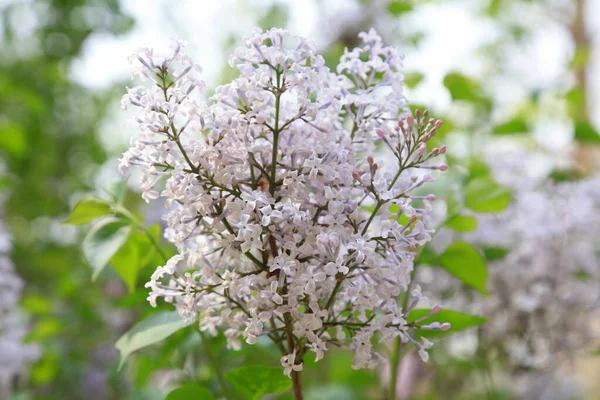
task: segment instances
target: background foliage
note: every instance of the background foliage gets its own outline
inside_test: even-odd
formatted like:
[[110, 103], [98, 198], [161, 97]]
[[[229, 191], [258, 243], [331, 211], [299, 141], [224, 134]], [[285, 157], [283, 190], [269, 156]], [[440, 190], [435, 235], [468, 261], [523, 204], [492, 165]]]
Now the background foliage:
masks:
[[[28, 339], [41, 345], [42, 356], [15, 384], [15, 399], [158, 399], [217, 398], [225, 394], [219, 382], [224, 380], [232, 398], [257, 399], [270, 392], [277, 398], [289, 398], [289, 381], [280, 373], [278, 351], [267, 343], [245, 347], [239, 352], [226, 351], [223, 337], [206, 338], [192, 326], [183, 328], [171, 307], [149, 308], [143, 286], [154, 269], [174, 252], [161, 238], [161, 225], [144, 223], [154, 213], [139, 202], [134, 185], [119, 184], [115, 175], [107, 182], [97, 178], [112, 167], [125, 139], [108, 146], [100, 132], [113, 115], [126, 81], [95, 90], [73, 78], [73, 66], [96, 36], [120, 38], [132, 30], [136, 21], [117, 0], [51, 0], [45, 1], [15, 1], [2, 5], [2, 55], [0, 63], [0, 152], [6, 171], [1, 183], [9, 195], [5, 217], [14, 239], [13, 261], [26, 286], [21, 306], [31, 319]], [[434, 112], [447, 120], [435, 140], [457, 144], [462, 152], [449, 156], [452, 184], [438, 185], [437, 196], [447, 199], [448, 217], [443, 225], [459, 234], [473, 231], [477, 223], [472, 213], [495, 213], [504, 210], [512, 199], [512, 192], [495, 181], [481, 157], [484, 148], [509, 140], [527, 148], [548, 149], [539, 131], [549, 116], [572, 132], [572, 157], [554, 159], [552, 177], [559, 182], [592, 173], [598, 166], [597, 148], [600, 140], [593, 118], [589, 67], [594, 44], [585, 16], [585, 1], [492, 0], [484, 2], [463, 2], [469, 16], [493, 27], [495, 34], [472, 50], [481, 69], [462, 64], [441, 76], [439, 95], [451, 100], [451, 105], [434, 105]], [[375, 25], [387, 41], [403, 45], [408, 57], [429, 39], [410, 22], [441, 2], [404, 0], [376, 1], [349, 1], [334, 12], [323, 2], [315, 2], [323, 22], [342, 14], [335, 30], [322, 34], [326, 61], [333, 65], [345, 47], [353, 47], [356, 33]], [[488, 398], [510, 399], [509, 386], [500, 383], [470, 386], [464, 382], [466, 376], [483, 383], [489, 368], [483, 358], [455, 359], [440, 351], [422, 373], [413, 398], [440, 399], [450, 392], [458, 399], [480, 398], [486, 390]], [[380, 398], [386, 380], [382, 371], [350, 370], [350, 354], [341, 352], [318, 363], [306, 361], [307, 398], [332, 399]], [[539, 23], [559, 26], [572, 49], [556, 80], [542, 85], [522, 81], [522, 71], [532, 67], [512, 60], [512, 55], [526, 52]], [[440, 255], [428, 248], [420, 256], [420, 263], [439, 266], [479, 293], [487, 294], [487, 262], [503, 255], [504, 248], [478, 249], [463, 241], [454, 243]], [[275, 2], [267, 7], [239, 1], [239, 10], [250, 9], [256, 25], [267, 27], [294, 24], [288, 2]], [[429, 99], [419, 96], [419, 90], [435, 78], [409, 66], [405, 79], [415, 107]], [[451, 320], [458, 331], [484, 323], [484, 319], [448, 312], [443, 321]], [[517, 86], [522, 95], [502, 99], [501, 85]], [[233, 71], [221, 63], [218, 83], [231, 79]], [[221, 46], [228, 50], [237, 42], [237, 31]], [[217, 362], [222, 374], [208, 366]], [[124, 60], [105, 60], [109, 63], [124, 63]]]

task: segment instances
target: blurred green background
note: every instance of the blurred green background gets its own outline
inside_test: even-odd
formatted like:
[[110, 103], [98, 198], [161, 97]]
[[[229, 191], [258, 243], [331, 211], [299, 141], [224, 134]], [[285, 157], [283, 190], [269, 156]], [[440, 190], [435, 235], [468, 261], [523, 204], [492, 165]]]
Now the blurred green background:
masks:
[[[541, 153], [538, 169], [566, 177], [591, 174], [599, 165], [600, 87], [600, 2], [596, 0], [424, 0], [271, 1], [229, 0], [219, 2], [189, 1], [81, 0], [13, 1], [1, 0], [0, 127], [1, 190], [8, 196], [3, 216], [13, 238], [12, 260], [26, 285], [20, 306], [30, 320], [27, 341], [40, 345], [41, 358], [9, 382], [15, 399], [163, 399], [168, 390], [182, 382], [199, 382], [219, 393], [217, 380], [205, 361], [208, 356], [196, 328], [189, 327], [174, 334], [163, 345], [150, 347], [132, 357], [121, 371], [117, 371], [118, 355], [113, 343], [139, 319], [157, 311], [148, 306], [143, 286], [159, 261], [152, 259], [141, 266], [131, 292], [112, 269], [108, 269], [93, 283], [92, 271], [81, 256], [80, 243], [86, 231], [63, 223], [73, 205], [88, 192], [107, 197], [103, 187], [122, 178], [116, 172], [117, 159], [134, 131], [119, 111], [119, 99], [129, 81], [127, 57], [137, 46], [164, 47], [173, 36], [190, 42], [190, 52], [203, 67], [209, 91], [234, 76], [226, 63], [227, 55], [253, 27], [284, 27], [315, 40], [332, 67], [346, 47], [354, 47], [357, 33], [375, 26], [387, 42], [400, 46], [406, 54], [406, 82], [409, 100], [414, 107], [424, 104], [445, 120], [444, 138], [463, 160], [491, 146], [510, 141]], [[383, 379], [379, 371], [352, 371], [348, 353], [338, 353], [317, 364], [306, 363], [307, 398], [319, 399], [354, 399], [379, 398]], [[226, 351], [222, 337], [208, 343], [226, 371], [244, 363], [278, 366], [280, 358], [270, 345], [246, 346], [239, 352]], [[484, 398], [482, 393], [444, 394], [453, 389], [453, 370], [467, 376], [472, 366], [458, 362], [440, 372], [431, 367], [423, 375], [437, 374], [439, 385], [422, 384], [414, 399]], [[598, 362], [585, 359], [577, 365], [587, 394], [600, 389], [590, 372]], [[142, 215], [153, 215], [136, 194], [135, 179], [131, 179], [124, 205]], [[494, 398], [511, 398], [499, 387]]]

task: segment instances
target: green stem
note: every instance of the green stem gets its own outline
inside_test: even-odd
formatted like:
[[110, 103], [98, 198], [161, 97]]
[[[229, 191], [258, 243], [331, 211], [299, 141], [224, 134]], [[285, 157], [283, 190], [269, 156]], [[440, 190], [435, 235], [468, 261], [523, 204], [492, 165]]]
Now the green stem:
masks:
[[[401, 341], [399, 337], [394, 340], [394, 349], [392, 354], [391, 367], [390, 386], [389, 390], [390, 400], [395, 400], [396, 382], [399, 370], [399, 365], [401, 358]], [[415, 264], [413, 269], [410, 274], [410, 282], [405, 295], [402, 301], [402, 311], [404, 312], [408, 304], [410, 293], [416, 274], [416, 270], [419, 264]], [[440, 225], [438, 229], [444, 226], [458, 216], [460, 213], [453, 213], [446, 218]]]
[[173, 138], [173, 139], [183, 156], [190, 168], [193, 172], [197, 173], [199, 172], [199, 168], [193, 164], [182, 145], [178, 136], [177, 136]]
[[205, 351], [209, 359], [209, 361], [216, 374], [221, 387], [223, 392], [223, 396], [228, 400], [232, 398], [224, 378], [222, 371], [218, 362], [210, 347], [209, 338], [201, 331], [199, 331], [204, 348]]
[[[301, 371], [292, 371], [292, 380], [294, 396], [294, 400], [303, 400], [303, 394], [301, 376]], [[289, 355], [293, 353], [295, 348], [294, 341], [292, 324], [290, 315], [286, 313], [285, 317], [286, 330], [288, 345], [288, 349]], [[297, 361], [301, 362], [302, 354], [297, 353], [295, 361], [293, 359], [294, 365]], [[300, 349], [295, 349], [298, 350], [300, 353]]]
[[[394, 341], [394, 347], [391, 359], [391, 370], [390, 379], [389, 396], [390, 396], [389, 400], [395, 400], [396, 388], [396, 384], [398, 377], [399, 370], [399, 366], [402, 356], [401, 351], [402, 343], [400, 337], [396, 337]], [[415, 264], [413, 269], [410, 274], [410, 282], [405, 295], [402, 301], [402, 312], [406, 312], [405, 311], [407, 307], [411, 289], [413, 283], [415, 279], [416, 271], [418, 264]]]
[[333, 303], [338, 292], [343, 282], [344, 278], [342, 277], [337, 281], [335, 286], [325, 307], [325, 310], [329, 310], [333, 304]]
[[376, 205], [375, 208], [366, 224], [361, 233], [361, 236], [365, 234], [367, 232], [368, 228], [374, 219], [381, 206], [386, 202], [379, 200]]
[[400, 338], [396, 338], [394, 342], [394, 346], [392, 355], [391, 366], [391, 370], [389, 390], [389, 400], [396, 400], [396, 386], [400, 360], [400, 355], [401, 343]]
[[274, 195], [276, 186], [276, 171], [277, 167], [278, 145], [280, 131], [279, 126], [280, 103], [281, 93], [281, 89], [280, 85], [281, 75], [279, 69], [276, 69], [276, 82], [277, 84], [275, 96], [275, 120], [273, 132], [273, 145], [271, 167], [271, 173], [269, 187], [270, 192], [272, 196]]

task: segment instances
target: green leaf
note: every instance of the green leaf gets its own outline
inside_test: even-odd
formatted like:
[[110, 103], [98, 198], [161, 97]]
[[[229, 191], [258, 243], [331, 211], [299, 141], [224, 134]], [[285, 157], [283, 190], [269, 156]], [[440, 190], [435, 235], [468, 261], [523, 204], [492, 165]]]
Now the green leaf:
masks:
[[394, 0], [389, 3], [387, 8], [389, 13], [395, 16], [398, 16], [404, 13], [412, 11], [413, 7], [413, 5], [411, 1], [403, 0]]
[[593, 143], [600, 143], [600, 135], [592, 125], [584, 121], [577, 121], [575, 124], [575, 140], [582, 142]]
[[484, 255], [486, 259], [486, 260], [491, 261], [498, 260], [503, 258], [508, 254], [509, 250], [504, 248], [496, 247], [488, 247], [483, 249]]
[[589, 46], [581, 47], [576, 49], [574, 54], [569, 64], [569, 68], [577, 69], [585, 66], [588, 62], [590, 58], [591, 54], [591, 50]]
[[13, 184], [13, 179], [9, 176], [0, 176], [0, 190], [4, 190], [9, 187]]
[[184, 319], [179, 314], [177, 311], [164, 311], [153, 314], [137, 324], [120, 338], [116, 342], [115, 347], [119, 350], [121, 355], [119, 369], [122, 367], [125, 361], [130, 354], [142, 348], [158, 342], [168, 337], [186, 326]]
[[479, 84], [474, 80], [461, 74], [453, 72], [455, 73], [450, 73], [444, 77], [443, 84], [449, 91], [453, 100], [463, 100], [476, 102], [481, 99]]
[[516, 118], [502, 124], [498, 125], [493, 128], [493, 133], [499, 135], [509, 135], [514, 134], [525, 133], [529, 130], [527, 124], [525, 120], [521, 118]]
[[465, 206], [473, 211], [481, 213], [495, 213], [505, 210], [509, 204], [512, 198], [511, 192], [506, 188], [498, 184], [490, 178], [485, 178], [476, 178], [468, 182], [465, 189]]
[[549, 177], [556, 182], [571, 181], [575, 181], [583, 178], [586, 176], [580, 171], [576, 170], [560, 169], [556, 169], [549, 174]]
[[215, 399], [211, 392], [204, 388], [203, 387], [191, 384], [187, 384], [171, 391], [164, 400], [210, 400]]
[[438, 259], [439, 265], [470, 287], [471, 286], [483, 294], [486, 294], [487, 272], [487, 267], [485, 261], [475, 248], [468, 243], [459, 241], [451, 244]]
[[[150, 262], [156, 253], [156, 249], [147, 236], [134, 230], [127, 241], [110, 260], [110, 262], [126, 284], [130, 293], [134, 292], [139, 272], [143, 268]], [[158, 242], [161, 230], [160, 225], [156, 224], [148, 229], [149, 234]]]
[[108, 217], [101, 220], [89, 231], [84, 240], [82, 246], [84, 256], [94, 270], [92, 279], [96, 279], [100, 273], [109, 261], [127, 240], [131, 233], [132, 227], [128, 225], [126, 221], [113, 217]]
[[268, 367], [260, 365], [248, 365], [228, 371], [225, 375], [226, 379], [236, 388], [247, 395], [251, 400], [258, 400], [267, 394], [271, 393], [276, 394], [284, 393], [291, 388], [292, 384], [291, 380], [287, 376], [283, 374], [283, 369], [279, 367]]
[[143, 267], [140, 260], [141, 254], [148, 248], [143, 248], [141, 245], [140, 234], [137, 232], [132, 232], [129, 238], [110, 260], [110, 262], [126, 284], [130, 293], [134, 292], [137, 281], [137, 277], [139, 270]]
[[[419, 335], [427, 338], [446, 335], [465, 330], [469, 328], [481, 325], [487, 321], [487, 319], [479, 316], [468, 314], [452, 310], [444, 309], [436, 314], [418, 323], [426, 326], [427, 325], [436, 322], [442, 323], [447, 322], [451, 324], [450, 330], [446, 331], [435, 330], [435, 331], [419, 329], [415, 329], [415, 332]], [[416, 309], [411, 311], [407, 319], [410, 323], [423, 317], [429, 313], [432, 309]]]
[[424, 264], [429, 265], [436, 264], [438, 261], [438, 256], [432, 249], [431, 251], [431, 246], [425, 246], [419, 247], [419, 253], [417, 257], [414, 262], [416, 265], [420, 265]]
[[[147, 236], [144, 236], [144, 242], [146, 247], [146, 251], [142, 254], [141, 264], [143, 268], [148, 265], [154, 258], [157, 253], [157, 249], [155, 247], [153, 243], [151, 243]], [[154, 224], [147, 228], [149, 235], [153, 238], [156, 243], [160, 243], [160, 240], [162, 232], [162, 228], [160, 224]], [[165, 260], [161, 258], [161, 262], [164, 264]], [[166, 249], [162, 249], [163, 251]]]
[[569, 91], [565, 94], [564, 98], [569, 110], [569, 115], [573, 118], [577, 118], [581, 113], [581, 108], [584, 107], [585, 99], [585, 92], [579, 87], [575, 87]]
[[424, 78], [424, 74], [423, 74], [419, 72], [409, 72], [404, 75], [406, 76], [405, 77], [404, 82], [407, 87], [412, 89], [419, 85], [419, 83], [421, 83]]
[[28, 150], [28, 138], [27, 131], [21, 126], [13, 122], [7, 118], [3, 118], [0, 121], [0, 150], [4, 150], [13, 156], [20, 157], [25, 155]]
[[122, 203], [128, 188], [127, 180], [118, 181], [112, 182], [104, 186], [104, 191], [111, 196], [114, 202], [118, 203]]
[[73, 225], [81, 225], [86, 224], [98, 218], [112, 213], [110, 204], [104, 200], [94, 196], [88, 196], [79, 201], [74, 207], [71, 214], [65, 222], [65, 223]]
[[458, 232], [469, 232], [474, 230], [477, 226], [477, 218], [470, 216], [456, 216], [447, 222], [446, 225], [449, 228], [454, 230]]
[[468, 170], [469, 172], [468, 181], [474, 180], [476, 178], [480, 178], [489, 177], [491, 173], [489, 166], [484, 162], [478, 159], [474, 158], [469, 161]]

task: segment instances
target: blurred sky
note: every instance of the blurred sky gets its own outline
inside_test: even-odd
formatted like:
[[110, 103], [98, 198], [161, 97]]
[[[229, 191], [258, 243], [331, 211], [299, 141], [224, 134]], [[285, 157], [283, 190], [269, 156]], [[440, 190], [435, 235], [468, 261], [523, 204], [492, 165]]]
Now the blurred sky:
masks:
[[[140, 47], [169, 48], [171, 37], [189, 41], [188, 53], [204, 68], [203, 77], [210, 89], [216, 85], [231, 46], [230, 39], [248, 35], [273, 4], [283, 4], [289, 11], [288, 28], [294, 33], [311, 38], [324, 48], [334, 39], [342, 28], [360, 20], [365, 11], [358, 6], [356, 0], [309, 0], [295, 1], [273, 0], [151, 0], [121, 0], [124, 10], [136, 20], [135, 28], [127, 35], [115, 38], [98, 32], [86, 44], [83, 54], [71, 67], [72, 76], [76, 81], [95, 89], [107, 88], [116, 83], [127, 81], [130, 71], [127, 56]], [[447, 0], [421, 5], [400, 20], [384, 13], [389, 0], [372, 0], [368, 11], [375, 15], [378, 25], [385, 27], [384, 38], [390, 42], [409, 32], [424, 32], [425, 40], [416, 47], [406, 50], [406, 70], [423, 72], [426, 78], [409, 99], [442, 110], [449, 106], [451, 98], [441, 83], [445, 74], [455, 69], [467, 74], [481, 75], [482, 71], [493, 69], [494, 65], [483, 65], [475, 50], [496, 39], [501, 34], [490, 20], [474, 17], [475, 11], [485, 0]], [[565, 77], [566, 67], [573, 54], [573, 46], [564, 27], [539, 13], [517, 11], [513, 17], [534, 27], [532, 38], [517, 50], [505, 56], [513, 78], [510, 85], [500, 79], [489, 83], [500, 103], [515, 104], [528, 94], [527, 89], [557, 86]], [[593, 42], [589, 91], [592, 107], [590, 114], [593, 122], [600, 128], [600, 0], [586, 0], [588, 29]], [[24, 38], [36, 25], [36, 18], [44, 13], [31, 13], [29, 7], [22, 7], [11, 21]], [[81, 18], [90, 27], [108, 15], [99, 6], [86, 6], [83, 11], [74, 9], [74, 18]], [[548, 4], [556, 4], [556, 9], [562, 6], [572, 4], [573, 0], [544, 0]], [[23, 40], [22, 52], [28, 52], [27, 47], [38, 45], [32, 41]], [[43, 7], [43, 3], [23, 0], [17, 3], [31, 3], [33, 7]], [[0, 8], [15, 1], [0, 0]]]
[[[169, 1], [121, 0], [125, 11], [136, 19], [135, 28], [125, 36], [115, 38], [98, 33], [87, 43], [83, 54], [72, 67], [72, 77], [88, 87], [99, 89], [108, 87], [114, 83], [127, 81], [131, 70], [126, 58], [138, 47], [167, 49], [173, 37], [189, 42], [187, 51], [204, 69], [202, 76], [209, 88], [216, 86], [231, 47], [230, 40], [248, 35], [257, 25], [257, 21], [274, 3], [286, 5], [289, 13], [287, 26], [292, 32], [315, 40], [324, 49], [337, 35], [340, 29], [360, 19], [361, 8], [352, 0], [305, 0], [301, 1], [239, 0], [199, 1], [189, 0]], [[376, 16], [377, 22], [387, 30], [382, 32], [386, 41], [392, 41], [404, 32], [425, 32], [425, 39], [417, 47], [406, 50], [405, 70], [423, 72], [426, 80], [413, 92], [409, 94], [409, 101], [426, 104], [437, 110], [446, 111], [450, 105], [450, 97], [442, 82], [445, 74], [456, 69], [466, 74], [495, 76], [495, 65], [485, 64], [476, 51], [484, 44], [492, 42], [502, 34], [492, 22], [483, 18], [473, 18], [474, 12], [481, 0], [451, 0], [424, 5], [402, 19], [402, 23], [384, 12], [387, 1], [373, 0], [373, 9], [381, 8], [381, 17]], [[530, 95], [532, 89], [571, 86], [566, 71], [574, 50], [565, 27], [541, 14], [516, 13], [515, 17], [534, 27], [532, 37], [513, 52], [506, 55], [509, 76], [483, 83], [490, 86], [498, 103], [506, 105], [495, 108], [498, 120], [507, 119], [517, 106]], [[588, 29], [593, 41], [589, 95], [592, 108], [589, 116], [600, 129], [600, 0], [587, 0]], [[558, 150], [570, 141], [572, 126], [569, 121], [561, 121], [550, 115], [538, 123], [533, 133], [549, 147]], [[114, 118], [107, 121], [103, 131], [106, 146], [113, 150], [122, 150], [128, 141], [132, 127], [123, 129], [124, 113], [119, 112], [115, 104]], [[547, 0], [558, 5], [572, 0]]]
[[[311, 38], [321, 46], [326, 46], [338, 27], [355, 19], [359, 10], [354, 0], [310, 0], [296, 1], [240, 0], [202, 1], [189, 0], [168, 1], [122, 0], [124, 10], [136, 19], [135, 29], [124, 37], [115, 38], [97, 33], [88, 43], [83, 56], [73, 67], [73, 76], [82, 83], [93, 88], [106, 87], [128, 76], [130, 69], [126, 59], [135, 48], [142, 47], [167, 48], [172, 37], [189, 41], [189, 51], [203, 67], [205, 80], [209, 83], [216, 81], [227, 56], [225, 44], [230, 36], [241, 37], [247, 35], [256, 25], [256, 21], [274, 3], [286, 4], [289, 11], [289, 28], [294, 33]], [[439, 99], [441, 81], [445, 73], [457, 68], [468, 73], [478, 67], [473, 54], [475, 49], [498, 34], [491, 25], [471, 17], [475, 0], [451, 0], [421, 7], [404, 20], [411, 30], [425, 32], [427, 40], [415, 51], [407, 54], [406, 69], [422, 71], [428, 79], [422, 95], [437, 106], [445, 105], [450, 98]], [[524, 84], [542, 86], [553, 83], [562, 71], [573, 50], [565, 32], [552, 23], [545, 23], [537, 26], [534, 38], [526, 47], [526, 52], [513, 54], [515, 65], [525, 66], [531, 73], [523, 74]], [[595, 45], [591, 70], [600, 70], [600, 0], [589, 0], [587, 13], [589, 30]], [[590, 81], [594, 83], [595, 98], [599, 98], [600, 84], [595, 76]], [[537, 23], [535, 16], [517, 15], [517, 17]]]

